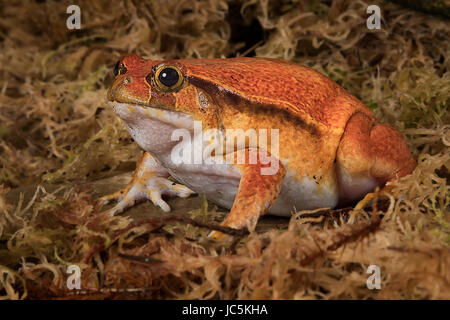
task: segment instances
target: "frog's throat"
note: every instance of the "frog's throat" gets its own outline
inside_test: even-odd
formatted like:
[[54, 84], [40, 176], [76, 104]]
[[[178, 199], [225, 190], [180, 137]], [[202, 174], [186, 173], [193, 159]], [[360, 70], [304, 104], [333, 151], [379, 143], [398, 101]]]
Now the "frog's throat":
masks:
[[160, 106], [143, 106], [135, 104], [114, 102], [109, 102], [108, 104], [119, 117], [128, 125], [135, 125], [144, 128], [146, 123], [150, 120], [154, 126], [159, 122], [162, 124], [173, 126], [175, 128], [183, 128], [191, 131], [194, 127], [194, 118], [190, 115], [180, 112], [168, 110]]
[[177, 129], [186, 130], [192, 133], [194, 126], [194, 118], [190, 115], [179, 112], [170, 111], [162, 109], [126, 103], [109, 102], [114, 111], [124, 123], [127, 129], [132, 137], [140, 147], [158, 157], [158, 158], [170, 155], [173, 148], [178, 142], [173, 140], [172, 133]]

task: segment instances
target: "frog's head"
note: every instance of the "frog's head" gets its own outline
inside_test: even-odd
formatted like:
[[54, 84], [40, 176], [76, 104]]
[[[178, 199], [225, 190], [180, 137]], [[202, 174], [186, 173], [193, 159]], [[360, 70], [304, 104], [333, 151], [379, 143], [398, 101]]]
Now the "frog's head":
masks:
[[[114, 72], [116, 78], [108, 92], [108, 98], [111, 102], [119, 116], [126, 122], [127, 120], [127, 113], [143, 109], [148, 111], [147, 114], [152, 116], [165, 114], [169, 115], [174, 112], [189, 116], [196, 120], [200, 120], [208, 126], [214, 126], [216, 122], [212, 99], [205, 91], [198, 87], [191, 84], [185, 74], [186, 67], [179, 61], [160, 61], [146, 60], [136, 55], [130, 54], [125, 56], [116, 64]], [[154, 109], [160, 110], [156, 114]]]
[[217, 110], [210, 95], [197, 86], [190, 83], [186, 74], [186, 67], [182, 60], [172, 61], [156, 61], [143, 59], [136, 55], [131, 54], [123, 57], [115, 66], [115, 79], [108, 92], [108, 99], [114, 111], [123, 121], [134, 139], [144, 150], [156, 153], [165, 151], [176, 143], [171, 141], [171, 135], [173, 130], [181, 128], [192, 132], [194, 127], [194, 120], [201, 121], [204, 128], [210, 128], [217, 127]]

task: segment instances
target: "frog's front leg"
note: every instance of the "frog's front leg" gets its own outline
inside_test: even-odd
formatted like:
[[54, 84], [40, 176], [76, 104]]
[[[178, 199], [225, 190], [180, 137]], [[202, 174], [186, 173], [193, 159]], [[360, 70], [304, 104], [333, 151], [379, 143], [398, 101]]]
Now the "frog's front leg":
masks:
[[168, 179], [169, 175], [165, 168], [158, 163], [148, 152], [145, 152], [139, 162], [131, 180], [126, 187], [110, 195], [101, 197], [105, 204], [113, 200], [117, 200], [118, 204], [109, 211], [111, 216], [122, 212], [129, 207], [133, 206], [136, 202], [147, 199], [151, 200], [154, 204], [160, 207], [164, 212], [170, 212], [170, 206], [162, 199], [162, 195], [177, 196], [184, 198], [194, 193], [194, 192], [185, 186], [174, 182]]
[[[245, 152], [246, 159], [245, 164], [234, 164], [241, 172], [241, 178], [237, 193], [232, 207], [229, 214], [220, 225], [233, 228], [241, 228], [246, 227], [250, 232], [254, 231], [257, 223], [260, 216], [266, 213], [272, 206], [278, 197], [283, 180], [286, 174], [286, 170], [279, 160], [269, 155], [264, 151], [260, 153], [257, 149], [248, 149], [235, 152], [231, 155], [235, 159], [234, 163], [237, 163], [236, 159], [239, 152]], [[208, 236], [215, 239], [223, 239], [225, 236], [222, 232], [214, 231]], [[257, 161], [249, 161], [249, 159], [254, 159]]]

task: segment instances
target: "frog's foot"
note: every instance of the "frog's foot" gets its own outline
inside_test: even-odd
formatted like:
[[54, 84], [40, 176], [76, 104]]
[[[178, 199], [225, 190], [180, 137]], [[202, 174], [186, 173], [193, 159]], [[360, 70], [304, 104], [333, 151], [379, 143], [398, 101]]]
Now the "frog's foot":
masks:
[[[275, 202], [279, 194], [286, 170], [279, 160], [271, 156], [266, 154], [262, 165], [259, 153], [256, 149], [242, 151], [246, 153], [246, 164], [235, 164], [240, 170], [242, 174], [237, 194], [233, 205], [229, 214], [220, 225], [233, 228], [242, 228], [246, 227], [250, 232], [254, 231], [259, 217], [268, 211]], [[228, 238], [226, 235], [218, 231], [214, 231], [209, 234], [210, 238], [219, 240]], [[247, 159], [256, 159], [256, 163]], [[234, 152], [235, 156], [240, 152]]]
[[165, 178], [156, 176], [148, 179], [140, 181], [139, 179], [134, 180], [131, 185], [111, 195], [101, 198], [106, 202], [113, 200], [118, 200], [118, 203], [113, 208], [109, 210], [109, 214], [112, 216], [122, 212], [136, 203], [147, 199], [153, 202], [156, 206], [160, 207], [163, 211], [168, 212], [170, 211], [170, 207], [162, 198], [163, 195], [174, 196], [178, 196], [184, 198], [189, 196], [195, 192], [180, 184], [178, 184]]
[[109, 214], [112, 216], [122, 212], [136, 203], [147, 199], [153, 202], [157, 206], [166, 212], [170, 212], [170, 206], [161, 197], [165, 195], [170, 196], [178, 196], [184, 198], [189, 196], [195, 192], [183, 185], [174, 182], [166, 178], [168, 174], [148, 153], [144, 153], [143, 157], [139, 163], [132, 179], [126, 187], [110, 195], [105, 196], [101, 198], [105, 204], [113, 200], [119, 201], [113, 208], [109, 210]]

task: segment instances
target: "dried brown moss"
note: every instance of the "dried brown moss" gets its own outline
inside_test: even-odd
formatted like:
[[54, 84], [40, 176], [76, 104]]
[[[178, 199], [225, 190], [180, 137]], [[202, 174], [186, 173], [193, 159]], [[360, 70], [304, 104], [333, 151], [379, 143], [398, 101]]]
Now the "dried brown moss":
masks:
[[[353, 298], [362, 299], [450, 299], [450, 197], [448, 181], [450, 169], [450, 59], [450, 25], [447, 21], [389, 4], [380, 3], [384, 22], [380, 31], [365, 29], [367, 1], [196, 1], [169, 1], [123, 1], [111, 6], [109, 1], [81, 1], [83, 31], [68, 32], [65, 27], [65, 8], [72, 3], [49, 1], [43, 3], [20, 1], [0, 7], [0, 180], [2, 184], [0, 200], [0, 295], [8, 299], [31, 298], [60, 298], [329, 299]], [[290, 220], [285, 229], [275, 229], [248, 236], [222, 247], [205, 238], [210, 229], [181, 221], [159, 221], [137, 225], [127, 216], [107, 217], [89, 192], [70, 189], [73, 184], [115, 175], [132, 169], [141, 151], [132, 141], [120, 122], [105, 105], [107, 85], [112, 79], [112, 67], [121, 55], [132, 51], [147, 58], [228, 57], [244, 54], [282, 58], [308, 65], [328, 75], [370, 106], [381, 120], [393, 125], [406, 135], [407, 141], [419, 164], [413, 174], [395, 183], [393, 193], [380, 193], [378, 205], [361, 210], [328, 211], [306, 215], [300, 212]], [[6, 201], [7, 188], [19, 188], [46, 182], [63, 188], [49, 194], [40, 186], [31, 200]], [[75, 293], [66, 288], [66, 267], [75, 263], [82, 268], [82, 291]], [[371, 264], [380, 265], [383, 277], [381, 290], [368, 290], [366, 268]], [[204, 206], [202, 210], [191, 210], [185, 214], [210, 224], [217, 220], [217, 212]]]

